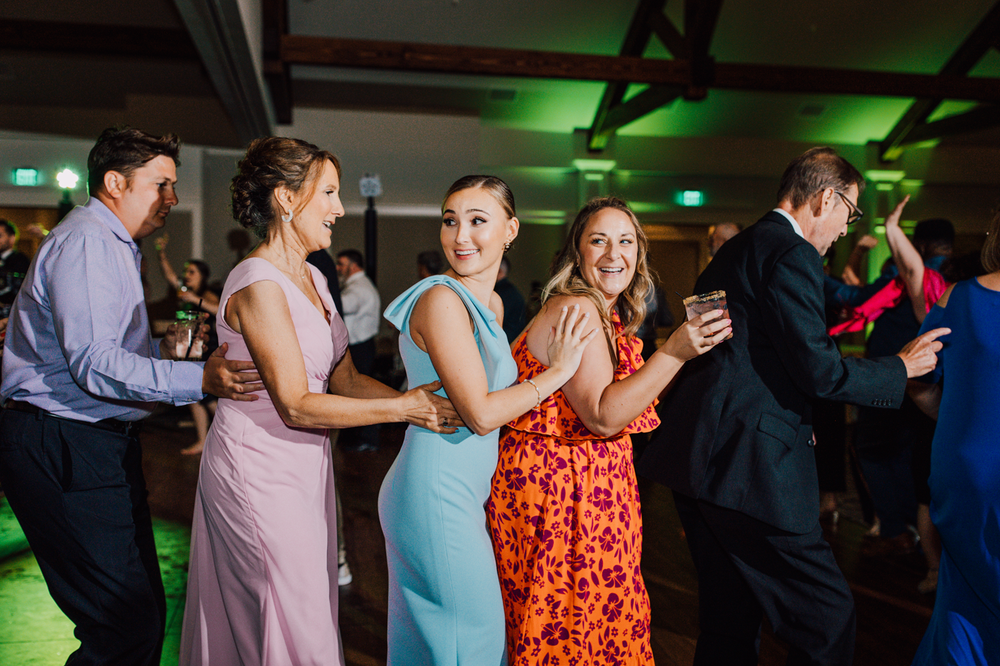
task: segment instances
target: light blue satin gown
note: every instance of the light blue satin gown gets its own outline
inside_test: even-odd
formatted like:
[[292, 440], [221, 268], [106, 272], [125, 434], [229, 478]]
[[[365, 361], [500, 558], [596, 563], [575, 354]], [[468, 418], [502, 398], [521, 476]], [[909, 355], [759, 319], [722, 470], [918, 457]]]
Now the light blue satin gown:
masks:
[[[399, 454], [383, 482], [379, 498], [379, 514], [386, 541], [389, 578], [388, 659], [389, 666], [413, 665], [506, 664], [504, 615], [494, 555], [486, 525], [485, 507], [498, 458], [498, 430], [479, 437], [465, 427], [450, 435], [442, 435], [410, 425]], [[418, 348], [409, 336], [409, 320], [414, 307], [427, 289], [444, 283], [461, 297], [474, 322], [476, 340], [492, 393], [515, 382], [518, 371], [504, 333], [494, 314], [456, 280], [442, 275], [425, 278], [389, 304], [384, 316], [400, 330], [399, 346], [410, 388], [439, 380], [428, 354]]]

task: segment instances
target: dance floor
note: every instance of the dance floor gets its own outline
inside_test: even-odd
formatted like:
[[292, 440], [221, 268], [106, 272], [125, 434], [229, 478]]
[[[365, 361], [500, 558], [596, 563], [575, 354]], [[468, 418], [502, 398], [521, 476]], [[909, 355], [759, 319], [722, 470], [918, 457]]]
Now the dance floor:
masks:
[[[403, 427], [384, 426], [381, 450], [370, 452], [336, 451], [335, 463], [344, 512], [348, 558], [355, 580], [340, 589], [340, 622], [346, 662], [353, 666], [385, 664], [387, 578], [384, 545], [378, 521], [376, 504], [379, 485], [399, 449]], [[836, 530], [827, 534], [854, 593], [858, 611], [857, 666], [908, 666], [930, 617], [933, 599], [915, 591], [925, 572], [919, 554], [888, 559], [863, 558], [860, 549], [866, 526], [843, 517]], [[176, 420], [186, 418], [186, 410], [167, 409], [151, 417], [143, 434], [144, 459], [156, 529], [158, 550], [168, 597], [168, 632], [162, 665], [176, 665], [183, 605], [191, 518], [199, 459], [179, 455], [180, 450], [194, 441], [194, 429], [177, 427]], [[644, 528], [643, 573], [652, 603], [652, 642], [657, 665], [691, 665], [697, 633], [697, 588], [694, 570], [668, 491], [659, 485], [640, 481]], [[72, 638], [72, 626], [50, 599], [41, 576], [4, 499], [0, 501], [0, 665], [43, 666], [62, 664], [78, 643]], [[761, 644], [761, 665], [784, 664], [785, 647], [765, 631]]]

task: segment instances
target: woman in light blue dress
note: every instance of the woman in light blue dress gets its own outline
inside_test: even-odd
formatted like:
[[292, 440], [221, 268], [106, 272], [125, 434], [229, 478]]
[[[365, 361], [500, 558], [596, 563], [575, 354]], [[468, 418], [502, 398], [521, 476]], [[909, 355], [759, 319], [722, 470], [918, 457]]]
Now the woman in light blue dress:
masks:
[[583, 351], [598, 329], [584, 317], [578, 317], [578, 309], [565, 310], [549, 341], [550, 368], [530, 382], [516, 383], [517, 369], [502, 327], [502, 302], [493, 291], [502, 255], [518, 233], [512, 193], [502, 180], [488, 176], [468, 176], [451, 185], [442, 208], [441, 242], [450, 270], [417, 283], [389, 305], [384, 316], [400, 331], [399, 346], [410, 386], [438, 380], [464, 421], [450, 434], [440, 434], [409, 427], [401, 451], [382, 484], [378, 511], [386, 540], [389, 577], [388, 665], [505, 664], [504, 615], [493, 551], [486, 527], [485, 507], [498, 457], [498, 427], [537, 406], [575, 374]]

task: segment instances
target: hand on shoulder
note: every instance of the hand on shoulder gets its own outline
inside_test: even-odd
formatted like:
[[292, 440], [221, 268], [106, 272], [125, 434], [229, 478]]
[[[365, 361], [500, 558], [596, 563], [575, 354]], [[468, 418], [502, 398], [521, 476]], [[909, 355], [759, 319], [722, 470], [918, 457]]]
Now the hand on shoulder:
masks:
[[538, 361], [547, 367], [551, 366], [548, 350], [548, 345], [553, 330], [557, 328], [562, 317], [564, 307], [568, 312], [578, 305], [577, 321], [582, 323], [581, 336], [586, 336], [595, 331], [594, 335], [601, 335], [601, 317], [594, 302], [583, 296], [572, 296], [560, 295], [549, 298], [530, 324], [526, 342], [531, 353]]

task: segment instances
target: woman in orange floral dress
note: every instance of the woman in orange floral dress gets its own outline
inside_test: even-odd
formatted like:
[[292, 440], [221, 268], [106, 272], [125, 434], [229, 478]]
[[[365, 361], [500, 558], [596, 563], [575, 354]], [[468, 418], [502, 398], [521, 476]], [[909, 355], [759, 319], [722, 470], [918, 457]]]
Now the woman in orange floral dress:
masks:
[[607, 197], [590, 201], [577, 215], [543, 296], [543, 309], [513, 345], [519, 381], [527, 381], [547, 368], [546, 340], [563, 307], [575, 305], [603, 325], [605, 342], [588, 345], [575, 376], [533, 410], [512, 422], [501, 434], [499, 464], [493, 479], [488, 514], [503, 596], [510, 665], [651, 664], [649, 602], [640, 571], [642, 529], [630, 434], [653, 430], [659, 422], [652, 406], [686, 361], [711, 349], [731, 333], [730, 322], [717, 310], [684, 323], [643, 365], [640, 341], [633, 336], [644, 316], [645, 298], [654, 285], [647, 262], [647, 241], [641, 225], [623, 200]]

